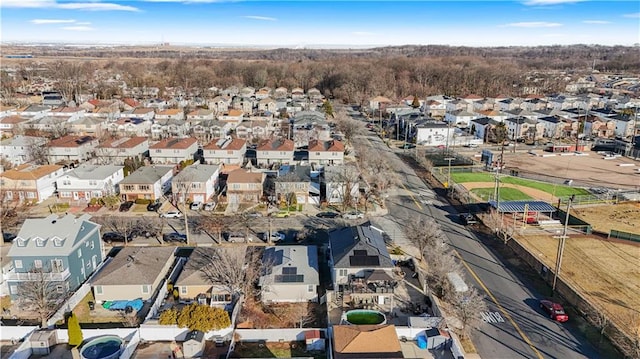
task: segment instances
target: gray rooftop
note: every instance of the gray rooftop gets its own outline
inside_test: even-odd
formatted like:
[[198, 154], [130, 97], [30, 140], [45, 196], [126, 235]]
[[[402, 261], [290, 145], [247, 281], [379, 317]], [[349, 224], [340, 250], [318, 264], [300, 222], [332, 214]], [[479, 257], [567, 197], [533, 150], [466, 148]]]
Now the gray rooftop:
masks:
[[205, 182], [210, 179], [215, 175], [219, 174], [221, 165], [194, 164], [185, 168], [179, 173], [175, 175], [173, 180], [179, 182]]
[[45, 218], [32, 218], [26, 219], [11, 247], [8, 253], [8, 257], [35, 256], [65, 256], [72, 252], [77, 245], [81, 244], [83, 239], [95, 230], [99, 230], [100, 226], [90, 221], [91, 216], [86, 214], [79, 217], [70, 214], [60, 217], [54, 213]]
[[260, 278], [260, 284], [265, 283], [276, 283], [280, 285], [287, 284], [295, 285], [306, 284], [319, 284], [317, 247], [312, 245], [306, 246], [290, 245], [292, 246], [274, 246], [266, 247], [262, 257], [263, 261], [271, 265], [270, 271]]
[[173, 170], [173, 166], [159, 166], [154, 165], [142, 167], [137, 170], [126, 177], [119, 184], [150, 184], [154, 183]]
[[151, 285], [159, 276], [163, 276], [167, 273], [161, 273], [167, 262], [174, 260], [174, 255], [175, 247], [169, 246], [149, 246], [145, 247], [123, 247], [112, 260], [106, 264], [101, 269], [92, 280], [92, 285]]
[[82, 164], [82, 165], [66, 173], [59, 179], [63, 179], [69, 177], [74, 177], [78, 179], [97, 180], [103, 180], [108, 177], [123, 169], [123, 166], [109, 165], [104, 165]]
[[47, 142], [47, 139], [43, 137], [29, 136], [17, 135], [0, 141], [0, 146], [28, 146], [41, 143], [43, 144]]
[[330, 248], [335, 268], [390, 268], [394, 267], [393, 263], [388, 252], [381, 232], [368, 225], [347, 227], [330, 232]]
[[353, 178], [358, 178], [360, 173], [356, 165], [350, 164], [346, 164], [344, 165], [325, 166], [324, 169], [323, 167], [325, 182], [341, 181], [345, 180], [345, 174]]

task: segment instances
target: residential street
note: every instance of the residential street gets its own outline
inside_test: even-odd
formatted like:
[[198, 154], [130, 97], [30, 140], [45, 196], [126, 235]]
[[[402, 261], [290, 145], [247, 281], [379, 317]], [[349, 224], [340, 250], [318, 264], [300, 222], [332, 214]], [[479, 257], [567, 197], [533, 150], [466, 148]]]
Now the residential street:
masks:
[[[458, 212], [423, 183], [411, 168], [403, 162], [377, 136], [367, 136], [368, 141], [386, 155], [401, 181], [400, 189], [388, 197], [387, 204], [389, 214], [374, 221], [388, 230], [390, 236], [399, 245], [410, 253], [417, 254], [417, 250], [409, 243], [401, 230], [408, 219], [414, 218], [417, 214], [430, 216], [440, 224], [448, 239], [448, 243], [457, 253], [464, 263], [466, 283], [474, 286], [485, 295], [489, 312], [482, 315], [487, 319], [481, 328], [471, 335], [480, 355], [484, 358], [595, 358], [600, 356], [587, 340], [581, 336], [571, 322], [560, 324], [550, 320], [538, 307], [538, 300], [544, 296], [537, 293], [500, 262], [476, 237], [463, 226], [457, 223]], [[426, 193], [433, 198], [433, 205], [426, 205], [418, 201], [417, 193]]]

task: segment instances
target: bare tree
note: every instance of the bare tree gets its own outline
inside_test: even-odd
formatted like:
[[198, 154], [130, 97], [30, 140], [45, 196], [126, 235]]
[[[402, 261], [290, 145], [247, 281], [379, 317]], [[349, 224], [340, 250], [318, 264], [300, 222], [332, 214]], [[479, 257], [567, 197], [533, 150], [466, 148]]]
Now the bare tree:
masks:
[[199, 270], [204, 278], [210, 282], [223, 288], [233, 295], [238, 294], [245, 293], [248, 287], [253, 285], [253, 283], [248, 284], [245, 278], [253, 271], [249, 268], [252, 264], [246, 262], [247, 256], [247, 246], [235, 246], [233, 247], [219, 247], [212, 251], [201, 251], [200, 255], [196, 260], [192, 261], [187, 264]]
[[460, 292], [456, 292], [452, 301], [453, 313], [459, 321], [461, 325], [461, 333], [463, 337], [467, 337], [471, 329], [477, 329], [482, 322], [481, 312], [485, 312], [487, 309], [484, 296], [479, 293], [475, 288], [472, 288], [464, 293]]
[[103, 216], [101, 217], [94, 217], [94, 221], [99, 224], [105, 229], [123, 234], [125, 238], [125, 246], [137, 236], [157, 236], [158, 233], [161, 233], [165, 222], [158, 218], [150, 219], [151, 218], [141, 219], [133, 217], [115, 216]]
[[345, 141], [345, 145], [350, 146], [354, 137], [362, 132], [362, 124], [348, 116], [344, 110], [339, 110], [335, 117], [337, 129], [343, 134]]
[[448, 250], [446, 245], [442, 243], [443, 244], [431, 246], [425, 249], [424, 253], [424, 257], [427, 267], [426, 278], [427, 284], [435, 293], [438, 297], [443, 298], [449, 296], [451, 287], [447, 277], [449, 273], [459, 271], [460, 265], [456, 260], [453, 254]]
[[230, 223], [230, 218], [223, 216], [211, 213], [199, 216], [197, 220], [194, 223], [196, 228], [204, 231], [210, 234], [215, 233], [219, 244], [223, 242], [222, 232], [229, 227]]
[[636, 312], [627, 318], [628, 327], [630, 332], [626, 334], [620, 333], [612, 338], [612, 340], [617, 347], [622, 351], [627, 358], [631, 359], [640, 358], [640, 313]]
[[410, 222], [406, 232], [407, 239], [414, 245], [416, 246], [420, 254], [420, 260], [423, 260], [425, 249], [433, 247], [442, 246], [444, 235], [436, 222], [431, 218], [420, 216]]
[[65, 296], [63, 292], [65, 290], [62, 282], [54, 282], [51, 277], [51, 273], [42, 268], [37, 268], [33, 267], [28, 273], [28, 280], [22, 281], [18, 286], [18, 291], [21, 304], [21, 307], [38, 315], [42, 328], [46, 328], [48, 319], [54, 311], [59, 303], [64, 300]]
[[27, 138], [27, 157], [33, 162], [38, 165], [44, 165], [49, 163], [49, 147], [45, 144], [39, 143], [37, 139], [32, 137]]
[[290, 324], [296, 327], [301, 328], [315, 321], [313, 307], [306, 301], [302, 301], [294, 303], [279, 304], [268, 307], [285, 325]]
[[28, 211], [28, 209], [24, 202], [14, 198], [17, 188], [14, 190], [7, 188], [4, 185], [0, 187], [0, 228], [3, 231], [7, 229], [16, 228], [24, 219]]
[[599, 335], [598, 347], [600, 347], [605, 334], [607, 330], [611, 323], [609, 318], [606, 313], [600, 310], [595, 310], [588, 314], [587, 318], [599, 331], [600, 337]]

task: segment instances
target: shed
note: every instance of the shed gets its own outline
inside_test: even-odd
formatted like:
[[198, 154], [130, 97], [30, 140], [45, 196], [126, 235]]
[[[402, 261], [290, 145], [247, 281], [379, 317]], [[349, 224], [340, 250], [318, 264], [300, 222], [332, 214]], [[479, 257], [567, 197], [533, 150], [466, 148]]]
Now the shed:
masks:
[[188, 332], [186, 336], [182, 346], [183, 346], [183, 352], [184, 358], [199, 358], [203, 356], [205, 346], [204, 339], [204, 333], [197, 330]]
[[55, 331], [51, 330], [45, 330], [43, 331], [36, 331], [31, 335], [29, 340], [30, 344], [33, 354], [38, 355], [46, 355], [50, 354], [50, 348], [58, 343], [57, 342]]
[[305, 331], [305, 338], [306, 350], [310, 351], [317, 350], [321, 351], [325, 350], [325, 342], [321, 335], [321, 331], [316, 329], [312, 330]]

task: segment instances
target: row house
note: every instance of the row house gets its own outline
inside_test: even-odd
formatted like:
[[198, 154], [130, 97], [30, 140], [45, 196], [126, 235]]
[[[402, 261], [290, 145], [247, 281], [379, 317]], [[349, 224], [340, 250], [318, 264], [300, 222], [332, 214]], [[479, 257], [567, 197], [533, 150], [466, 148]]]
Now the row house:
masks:
[[470, 103], [461, 99], [453, 99], [451, 100], [446, 102], [446, 113], [453, 113], [457, 111], [465, 111], [469, 112], [472, 111], [473, 107]]
[[50, 114], [51, 108], [46, 106], [34, 105], [30, 105], [25, 107], [24, 107], [17, 110], [17, 114], [21, 116], [26, 117], [33, 119], [38, 119], [46, 116]]
[[284, 87], [279, 87], [274, 90], [274, 98], [277, 99], [284, 99], [288, 98], [288, 89]]
[[536, 121], [539, 117], [540, 117], [538, 113], [529, 110], [518, 108], [519, 109], [514, 109], [509, 111], [505, 111], [505, 113], [509, 115], [509, 117], [521, 117]]
[[492, 118], [488, 117], [481, 117], [471, 121], [471, 131], [475, 138], [482, 139], [486, 143], [494, 140], [494, 131], [499, 122]]
[[194, 164], [185, 168], [172, 178], [172, 192], [175, 200], [180, 203], [191, 202], [196, 202], [205, 203], [217, 192], [219, 185], [219, 178], [221, 170], [221, 165]]
[[307, 91], [307, 97], [313, 102], [323, 102], [321, 101], [325, 98], [324, 97], [320, 91], [316, 88], [312, 88]]
[[68, 163], [75, 162], [77, 163], [86, 161], [94, 157], [95, 153], [95, 148], [100, 144], [97, 138], [90, 136], [82, 136], [68, 135], [63, 137], [50, 141], [48, 145], [48, 157], [50, 163], [56, 163], [61, 162]]
[[[218, 120], [224, 122], [232, 124], [233, 129], [243, 121], [244, 114], [246, 112], [242, 110], [234, 109], [230, 109], [230, 110], [219, 115], [218, 116]], [[245, 111], [247, 112], [251, 113], [253, 111]]]
[[546, 138], [553, 139], [558, 139], [563, 137], [563, 132], [566, 125], [562, 117], [555, 115], [557, 116], [550, 116], [540, 117], [537, 122], [543, 126], [542, 132], [542, 136]]
[[231, 107], [228, 111], [241, 111], [245, 113], [253, 113], [254, 108], [257, 106], [257, 102], [254, 98], [246, 97], [235, 97], [231, 102]]
[[329, 140], [323, 141], [313, 140], [309, 142], [308, 153], [308, 159], [311, 164], [328, 165], [340, 165], [344, 163], [344, 152], [345, 148], [343, 143], [337, 140]]
[[305, 98], [305, 94], [303, 89], [298, 87], [291, 89], [291, 99], [294, 100], [301, 100]]
[[430, 117], [444, 117], [446, 113], [446, 106], [445, 102], [433, 99], [427, 99], [423, 107], [423, 112]]
[[258, 166], [270, 166], [274, 164], [287, 164], [293, 162], [294, 154], [294, 142], [288, 139], [282, 138], [277, 138], [264, 141], [256, 148], [256, 157]]
[[69, 121], [70, 117], [64, 117], [60, 116], [56, 117], [52, 116], [46, 116], [44, 117], [36, 118], [26, 122], [24, 128], [38, 133], [47, 133], [54, 137], [58, 137], [63, 135], [67, 133], [70, 125]]
[[246, 98], [256, 97], [255, 96], [255, 92], [256, 92], [255, 88], [248, 86], [243, 88], [241, 88], [239, 93], [239, 97]]
[[137, 108], [133, 110], [129, 111], [126, 111], [120, 114], [121, 119], [122, 118], [131, 118], [129, 119], [137, 118], [149, 121], [153, 120], [155, 117], [155, 110], [152, 108], [147, 108], [141, 107], [143, 108]]
[[155, 120], [183, 120], [185, 119], [185, 115], [183, 110], [181, 109], [166, 109], [155, 114]]
[[205, 143], [210, 141], [215, 138], [223, 137], [230, 133], [232, 128], [231, 124], [216, 120], [204, 120], [192, 126], [191, 131], [192, 135], [200, 141]]
[[14, 135], [21, 132], [26, 128], [28, 123], [31, 119], [17, 115], [12, 115], [10, 116], [4, 117], [0, 119], [0, 136], [10, 135]]
[[235, 129], [235, 134], [237, 137], [249, 140], [260, 139], [265, 139], [272, 136], [276, 129], [271, 125], [276, 123], [271, 121], [250, 120], [246, 120], [239, 125]]
[[226, 137], [212, 140], [210, 143], [203, 147], [203, 155], [204, 159], [207, 164], [227, 164], [242, 165], [243, 163], [247, 148], [245, 139]]
[[279, 170], [279, 174], [275, 181], [275, 195], [278, 203], [282, 203], [288, 206], [295, 204], [319, 203], [320, 200], [312, 201], [311, 196], [320, 197], [320, 189], [318, 183], [312, 183], [310, 166], [282, 166]]
[[106, 131], [107, 127], [107, 123], [105, 119], [102, 118], [86, 117], [81, 118], [81, 119], [71, 122], [68, 127], [69, 132], [75, 135], [80, 136], [88, 136], [101, 137]]
[[534, 140], [542, 137], [544, 132], [545, 128], [544, 124], [538, 122], [538, 121], [523, 117], [518, 117], [514, 118], [509, 118], [505, 120], [505, 124], [507, 128], [508, 138], [513, 140], [529, 138]]
[[536, 98], [529, 98], [522, 102], [521, 107], [524, 110], [530, 111], [532, 112], [543, 109], [548, 108], [549, 105], [548, 102], [540, 98], [534, 97]]
[[[384, 111], [387, 105], [390, 105], [394, 102], [389, 99], [383, 96], [377, 96], [369, 100], [369, 109], [371, 112], [380, 111]], [[292, 98], [293, 100], [293, 95]]]
[[196, 110], [189, 112], [186, 117], [188, 122], [197, 122], [195, 123], [205, 120], [214, 120], [215, 118], [215, 112], [214, 110], [206, 109], [196, 109]]
[[75, 121], [83, 117], [87, 111], [85, 109], [78, 107], [58, 107], [52, 109], [49, 113], [49, 115], [54, 116], [69, 117], [69, 121]]
[[146, 120], [142, 118], [121, 118], [113, 122], [108, 123], [107, 128], [109, 133], [113, 135], [120, 136], [147, 136], [151, 131], [152, 122], [150, 120]]
[[138, 156], [145, 157], [145, 155], [149, 150], [149, 141], [147, 137], [128, 137], [112, 139], [104, 142], [96, 148], [96, 160], [101, 164], [123, 164], [126, 159]]
[[275, 113], [277, 110], [277, 105], [276, 101], [270, 98], [263, 98], [265, 99], [261, 99], [258, 103], [258, 112], [263, 113], [267, 112], [271, 113]]
[[184, 138], [167, 138], [154, 144], [149, 147], [149, 154], [153, 163], [158, 164], [178, 164], [183, 161], [194, 160], [194, 155], [198, 149], [198, 142], [196, 138], [190, 137]]
[[615, 123], [614, 136], [625, 138], [636, 135], [636, 127], [637, 123], [634, 117], [630, 115], [618, 114], [609, 118]]
[[182, 137], [186, 135], [189, 131], [189, 122], [183, 119], [160, 119], [156, 118], [151, 126], [151, 135], [153, 139], [162, 139], [170, 137]]
[[488, 110], [484, 110], [476, 111], [476, 114], [480, 117], [475, 117], [478, 118], [485, 117], [493, 119], [499, 122], [503, 122], [508, 118], [512, 116], [508, 114], [500, 111], [491, 109], [492, 110], [486, 109]]
[[507, 98], [498, 102], [499, 110], [503, 112], [508, 112], [516, 109], [520, 109], [522, 104], [523, 100], [518, 98]]
[[164, 194], [171, 189], [171, 183], [173, 175], [173, 166], [162, 166], [153, 165], [141, 167], [122, 180], [119, 184], [120, 194], [123, 200], [132, 201], [139, 199], [145, 199], [154, 201], [162, 198]]
[[478, 115], [463, 109], [459, 110], [452, 111], [445, 114], [445, 121], [453, 126], [461, 127], [465, 128], [470, 126], [470, 122], [474, 119], [478, 117]]
[[264, 87], [262, 88], [261, 88], [255, 92], [255, 98], [258, 100], [262, 100], [267, 98], [270, 97], [271, 93], [271, 89], [268, 87]]
[[207, 103], [207, 107], [212, 110], [217, 114], [220, 113], [224, 113], [228, 111], [230, 107], [231, 101], [232, 100], [228, 97], [224, 96], [217, 96], [211, 100]]
[[0, 154], [4, 160], [10, 163], [14, 166], [16, 166], [35, 160], [33, 156], [33, 148], [46, 146], [48, 139], [41, 137], [27, 136], [17, 135], [0, 141]]
[[109, 165], [96, 165], [84, 164], [74, 169], [69, 171], [56, 180], [56, 184], [59, 198], [77, 201], [82, 200], [88, 201], [93, 198], [100, 198], [118, 193], [118, 185], [124, 178], [123, 166]]
[[475, 112], [490, 110], [494, 110], [497, 106], [496, 101], [495, 99], [486, 98], [476, 101], [472, 102], [472, 110]]
[[[90, 221], [90, 216], [85, 214], [79, 217], [69, 214], [62, 217], [53, 214], [45, 218], [32, 218], [26, 219], [11, 246], [7, 255], [12, 264], [11, 269], [5, 276], [11, 298], [18, 301], [21, 297], [21, 287], [44, 279], [48, 287], [53, 289], [57, 294], [57, 301], [61, 302], [82, 285], [92, 274], [104, 260], [104, 250], [100, 234], [100, 225]], [[43, 272], [41, 274], [33, 274], [35, 270]]]
[[264, 172], [253, 172], [242, 169], [237, 169], [229, 173], [227, 178], [226, 189], [227, 202], [231, 204], [249, 203], [254, 204], [260, 202], [263, 196], [264, 186], [266, 175]]
[[583, 116], [579, 116], [576, 120], [579, 124], [581, 121], [584, 125], [583, 130], [583, 134], [589, 137], [602, 137], [604, 138], [613, 137], [615, 130], [616, 126], [616, 122], [609, 119], [602, 118], [598, 116], [592, 115]]
[[104, 119], [111, 122], [121, 118], [121, 113], [119, 108], [105, 107], [103, 108], [99, 108], [91, 112], [85, 113], [84, 117], [97, 118]]
[[12, 169], [4, 172], [0, 174], [0, 186], [4, 193], [6, 201], [16, 201], [20, 202], [27, 201], [39, 203], [45, 200], [53, 195], [56, 189], [56, 179], [64, 173], [63, 167], [58, 165], [40, 165], [24, 164]]
[[415, 127], [416, 131], [416, 143], [421, 145], [430, 146], [444, 146], [452, 141], [455, 128], [448, 126], [445, 122], [429, 121], [418, 125]]

